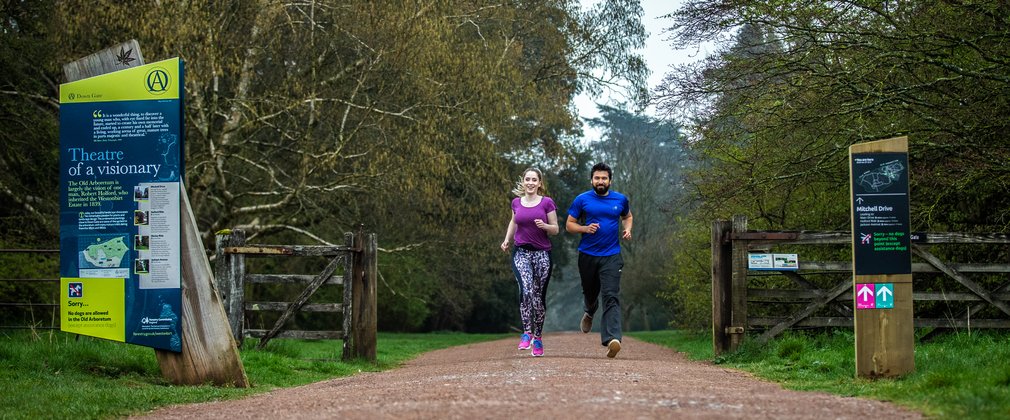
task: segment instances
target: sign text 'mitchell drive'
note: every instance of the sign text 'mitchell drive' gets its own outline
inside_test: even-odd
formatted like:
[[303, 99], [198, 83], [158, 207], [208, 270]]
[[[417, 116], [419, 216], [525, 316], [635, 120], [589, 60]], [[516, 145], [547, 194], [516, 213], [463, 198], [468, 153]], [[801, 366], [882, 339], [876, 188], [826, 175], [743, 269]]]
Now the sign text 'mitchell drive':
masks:
[[878, 205], [880, 206], [857, 206], [856, 209], [857, 212], [868, 212], [883, 211], [885, 212], [890, 211], [894, 211], [894, 207], [888, 206]]

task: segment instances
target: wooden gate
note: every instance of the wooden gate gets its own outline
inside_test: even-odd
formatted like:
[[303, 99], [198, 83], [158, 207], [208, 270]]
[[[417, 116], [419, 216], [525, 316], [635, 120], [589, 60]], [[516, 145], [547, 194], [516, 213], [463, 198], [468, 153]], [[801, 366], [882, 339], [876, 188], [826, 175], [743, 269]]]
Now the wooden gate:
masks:
[[[713, 348], [716, 355], [736, 349], [750, 330], [762, 331], [757, 340], [764, 342], [791, 328], [853, 326], [854, 295], [852, 291], [852, 273], [851, 258], [844, 261], [809, 261], [799, 251], [799, 269], [795, 271], [754, 271], [748, 269], [748, 254], [752, 251], [769, 252], [773, 247], [840, 246], [851, 251], [851, 232], [771, 231], [748, 231], [746, 216], [735, 216], [733, 221], [717, 220], [712, 225], [712, 278]], [[1010, 265], [1005, 261], [998, 263], [945, 263], [933, 253], [931, 247], [942, 244], [982, 245], [987, 244], [1010, 245], [1010, 234], [912, 233], [911, 246], [914, 257], [912, 267], [913, 274], [941, 273], [965, 290], [953, 291], [913, 291], [913, 303], [944, 302], [964, 307], [941, 318], [915, 317], [915, 328], [1010, 328]], [[1002, 276], [997, 284], [982, 285], [967, 274], [987, 274]], [[763, 279], [772, 277], [788, 280], [790, 288], [765, 286]], [[987, 307], [996, 308], [995, 313], [1004, 318], [976, 319], [975, 315]], [[792, 305], [798, 309], [791, 313], [768, 314], [762, 305], [780, 310]], [[1006, 247], [1002, 255], [1010, 255], [1010, 247]], [[914, 284], [920, 283], [917, 275]]]
[[[346, 359], [356, 357], [376, 361], [376, 301], [377, 244], [375, 233], [365, 234], [360, 228], [356, 233], [345, 233], [345, 244], [320, 246], [246, 244], [243, 230], [226, 231], [217, 235], [216, 286], [222, 298], [235, 339], [240, 341], [247, 337], [260, 338], [260, 349], [272, 338], [338, 339], [343, 341], [342, 357]], [[258, 257], [326, 257], [331, 259], [321, 273], [313, 275], [301, 274], [251, 274], [246, 272], [245, 256]], [[247, 301], [245, 297], [246, 284], [306, 284], [305, 290], [292, 302], [261, 302]], [[285, 325], [298, 311], [341, 314], [341, 330], [312, 331], [285, 329]], [[271, 329], [251, 329], [244, 327], [247, 314], [262, 311], [281, 312]], [[324, 285], [342, 285], [342, 302], [308, 304], [309, 299]]]

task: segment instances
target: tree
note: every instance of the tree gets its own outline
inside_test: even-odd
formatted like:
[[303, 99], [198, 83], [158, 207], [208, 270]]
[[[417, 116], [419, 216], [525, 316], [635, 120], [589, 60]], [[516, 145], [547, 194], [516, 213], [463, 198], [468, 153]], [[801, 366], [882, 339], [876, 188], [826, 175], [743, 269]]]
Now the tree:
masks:
[[[574, 0], [506, 3], [469, 0], [410, 4], [311, 0], [298, 2], [242, 1], [155, 2], [131, 4], [81, 2], [16, 3], [5, 11], [3, 57], [28, 56], [38, 47], [40, 61], [5, 60], [4, 109], [43, 107], [38, 132], [48, 143], [23, 138], [25, 160], [5, 155], [1, 195], [17, 199], [2, 210], [14, 212], [46, 200], [50, 207], [36, 207], [39, 219], [56, 218], [55, 194], [41, 201], [55, 189], [55, 131], [56, 91], [62, 64], [129, 38], [137, 38], [149, 62], [180, 55], [186, 65], [186, 185], [206, 245], [219, 228], [245, 228], [253, 241], [331, 243], [361, 222], [377, 232], [393, 266], [380, 265], [393, 304], [411, 302], [402, 318], [404, 328], [456, 328], [492, 322], [499, 330], [507, 321], [495, 281], [510, 278], [492, 246], [487, 249], [472, 246], [499, 235], [487, 222], [505, 215], [502, 203], [516, 165], [546, 162], [559, 167], [569, 159], [578, 123], [569, 105], [574, 95], [620, 82], [644, 93], [645, 64], [632, 50], [645, 40], [637, 0], [610, 0], [585, 13]], [[470, 322], [475, 303], [494, 305], [496, 316]], [[32, 171], [16, 172], [29, 161], [37, 164]], [[18, 116], [5, 129], [32, 119]]]
[[[852, 143], [905, 135], [910, 139], [912, 230], [1003, 232], [1009, 228], [1010, 178], [1005, 163], [1010, 155], [1009, 124], [1005, 118], [1010, 77], [1007, 22], [1009, 7], [1003, 2], [848, 1], [774, 2], [744, 1], [693, 1], [672, 14], [671, 43], [680, 48], [711, 41], [722, 46], [717, 54], [668, 73], [655, 93], [661, 110], [669, 114], [690, 112], [693, 149], [702, 160], [690, 179], [697, 196], [698, 210], [693, 216], [695, 248], [687, 253], [699, 258], [705, 251], [704, 233], [713, 218], [747, 213], [753, 229], [794, 229], [845, 230], [849, 224], [847, 147]], [[708, 275], [704, 267], [676, 275], [704, 280]]]
[[[1008, 85], [1006, 60], [1006, 5], [1000, 2], [811, 2], [796, 4], [738, 1], [728, 7], [720, 2], [694, 2], [671, 15], [675, 21], [673, 43], [682, 46], [716, 38], [735, 27], [754, 28], [764, 36], [747, 46], [754, 53], [743, 56], [730, 49], [707, 60], [668, 74], [657, 92], [662, 108], [670, 112], [687, 103], [709, 104], [698, 112], [699, 147], [727, 159], [726, 169], [739, 173], [715, 184], [728, 188], [718, 194], [721, 203], [736, 197], [761, 203], [768, 197], [783, 197], [760, 210], [760, 218], [777, 227], [818, 222], [831, 227], [845, 224], [847, 202], [834, 195], [815, 197], [791, 193], [799, 185], [815, 185], [814, 191], [844, 190], [847, 146], [855, 142], [904, 135], [910, 135], [915, 196], [913, 224], [922, 223], [924, 228], [1005, 229], [1007, 216], [1003, 210], [980, 215], [956, 203], [995, 199], [1009, 184], [1002, 163], [1010, 152], [1005, 119], [998, 117]], [[805, 208], [829, 198], [834, 206], [814, 206], [829, 217], [805, 216]], [[741, 144], [739, 134], [720, 135], [729, 122], [734, 120], [748, 140]]]
[[620, 108], [600, 105], [599, 111], [602, 117], [590, 120], [589, 124], [602, 130], [602, 140], [591, 145], [600, 161], [608, 162], [613, 169], [613, 187], [629, 197], [634, 215], [633, 241], [622, 243], [622, 252], [626, 262], [622, 277], [622, 307], [626, 329], [649, 329], [665, 326], [670, 319], [670, 315], [657, 295], [665, 283], [668, 259], [673, 247], [672, 235], [676, 228], [677, 203], [684, 199], [683, 176], [689, 162], [677, 124], [652, 118], [641, 114], [633, 114]]
[[7, 2], [0, 10], [0, 128], [0, 141], [4, 146], [0, 153], [0, 242], [25, 246], [55, 244], [58, 233], [55, 215], [58, 209], [58, 189], [52, 168], [58, 167], [59, 158], [57, 153], [58, 129], [56, 118], [58, 108], [57, 85], [52, 75], [36, 65], [51, 61], [51, 52], [46, 39], [46, 21], [50, 18], [51, 2]]

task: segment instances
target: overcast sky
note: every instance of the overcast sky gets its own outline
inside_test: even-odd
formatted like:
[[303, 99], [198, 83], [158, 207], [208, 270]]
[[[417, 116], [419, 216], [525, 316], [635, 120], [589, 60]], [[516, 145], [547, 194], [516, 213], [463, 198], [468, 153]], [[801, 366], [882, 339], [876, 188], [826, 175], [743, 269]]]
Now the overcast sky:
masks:
[[[704, 56], [706, 50], [673, 50], [664, 39], [668, 37], [663, 30], [673, 25], [669, 19], [662, 19], [658, 17], [674, 12], [681, 6], [684, 0], [641, 0], [644, 13], [642, 20], [644, 26], [649, 35], [645, 48], [639, 51], [643, 56], [652, 73], [648, 80], [648, 86], [650, 90], [657, 86], [672, 65], [695, 61]], [[575, 102], [580, 116], [584, 119], [599, 117], [595, 104], [614, 105], [620, 102], [628, 102], [619, 93], [605, 92], [599, 97], [594, 99], [583, 95], [576, 97]], [[599, 138], [599, 133], [591, 130], [584, 126], [586, 140], [594, 140]], [[600, 0], [581, 0], [584, 8], [588, 8]], [[650, 108], [645, 111], [651, 114], [655, 110]]]

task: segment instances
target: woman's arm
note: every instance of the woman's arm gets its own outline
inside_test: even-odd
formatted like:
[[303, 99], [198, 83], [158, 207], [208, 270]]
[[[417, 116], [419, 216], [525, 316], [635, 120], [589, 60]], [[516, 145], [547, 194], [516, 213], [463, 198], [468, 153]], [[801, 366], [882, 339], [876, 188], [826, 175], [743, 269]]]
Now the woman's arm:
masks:
[[512, 211], [512, 216], [508, 225], [505, 238], [501, 245], [501, 249], [505, 252], [508, 252], [508, 248], [514, 237], [515, 232], [517, 227], [515, 221], [515, 215]]
[[551, 211], [547, 213], [547, 223], [539, 219], [536, 219], [535, 222], [539, 228], [547, 232], [548, 235], [557, 235], [560, 229], [558, 223], [556, 211]]

